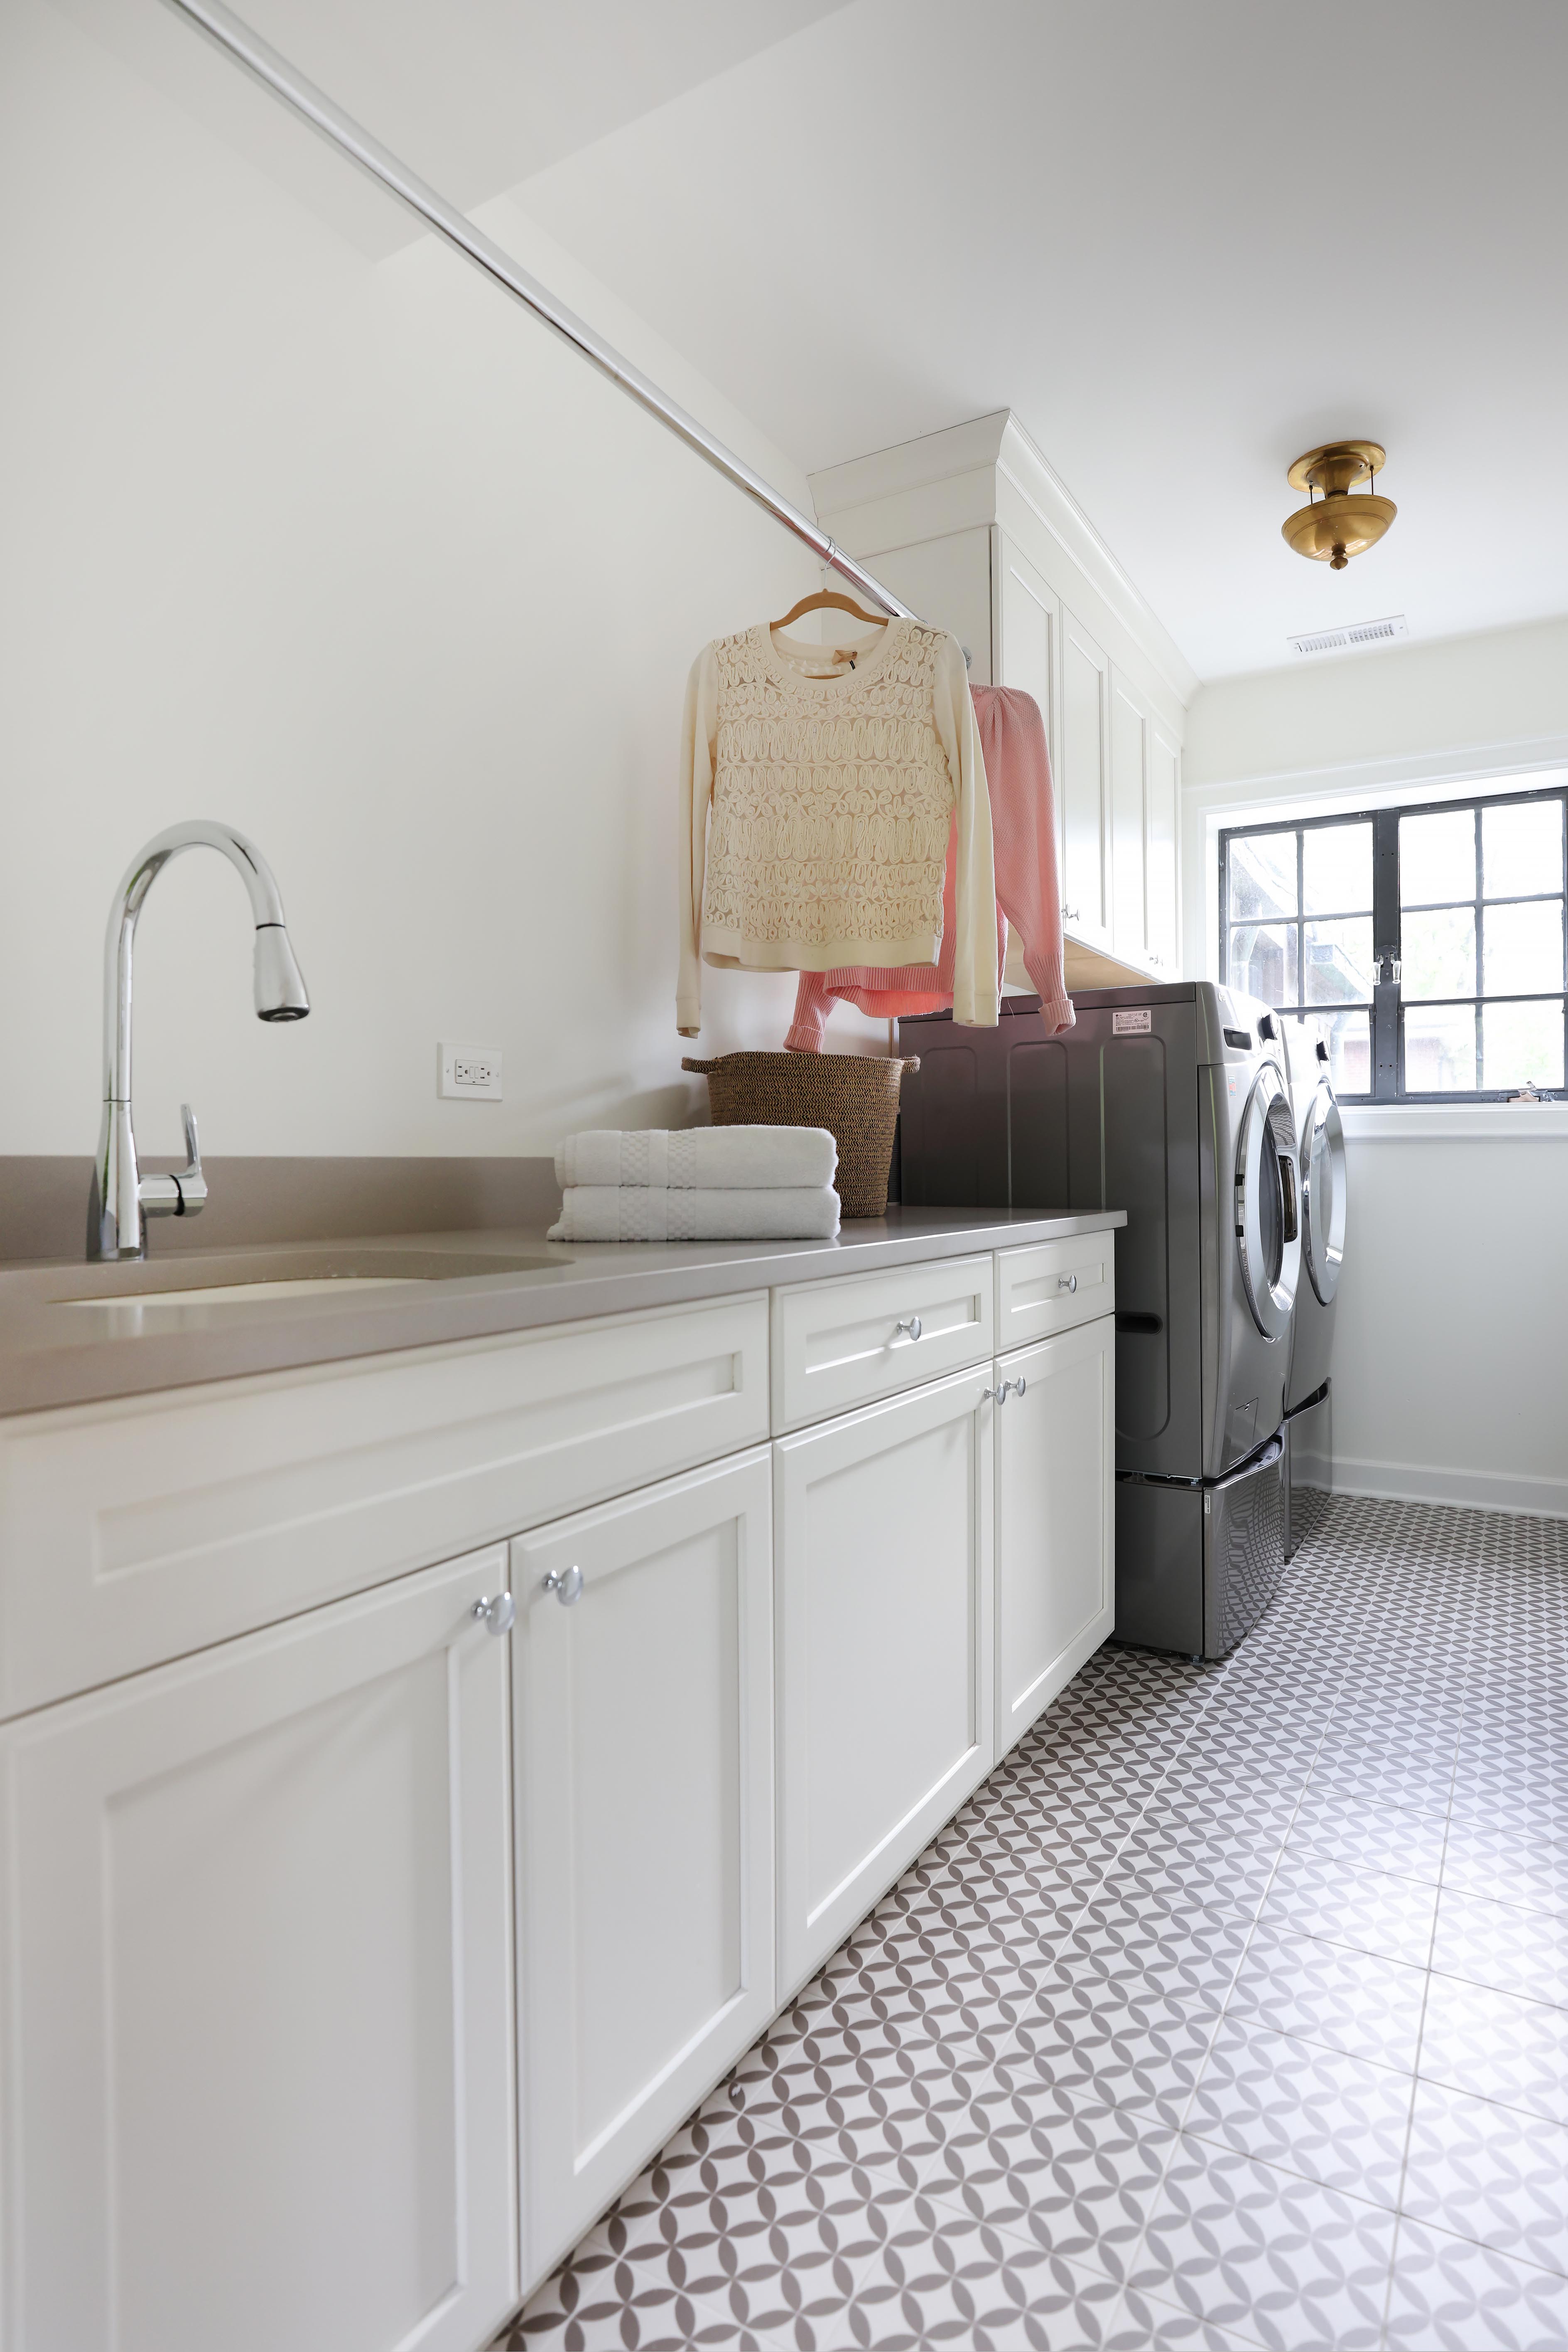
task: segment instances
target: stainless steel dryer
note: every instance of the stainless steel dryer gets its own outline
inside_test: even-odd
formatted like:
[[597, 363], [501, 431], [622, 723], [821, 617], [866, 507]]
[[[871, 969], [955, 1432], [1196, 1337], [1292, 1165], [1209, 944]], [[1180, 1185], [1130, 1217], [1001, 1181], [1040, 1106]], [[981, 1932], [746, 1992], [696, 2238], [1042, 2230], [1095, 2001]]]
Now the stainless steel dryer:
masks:
[[1034, 998], [1008, 998], [995, 1032], [955, 1027], [946, 1014], [903, 1024], [905, 1050], [921, 1056], [919, 1078], [905, 1077], [901, 1127], [902, 1197], [908, 1205], [1121, 1206], [1130, 1221], [1117, 1237], [1117, 1638], [1140, 1645], [1217, 1657], [1235, 1645], [1273, 1596], [1283, 1567], [1282, 1443], [1285, 1379], [1301, 1248], [1295, 1129], [1278, 1020], [1267, 1007], [1206, 983], [1077, 993], [1075, 1030], [1047, 1038]]
[[1328, 1046], [1318, 1024], [1310, 1019], [1283, 1023], [1298, 1134], [1298, 1178], [1301, 1206], [1302, 1255], [1286, 1383], [1284, 1444], [1285, 1556], [1288, 1559], [1320, 1519], [1331, 1487], [1332, 1345], [1348, 1207], [1348, 1190], [1343, 1129], [1330, 1077]]

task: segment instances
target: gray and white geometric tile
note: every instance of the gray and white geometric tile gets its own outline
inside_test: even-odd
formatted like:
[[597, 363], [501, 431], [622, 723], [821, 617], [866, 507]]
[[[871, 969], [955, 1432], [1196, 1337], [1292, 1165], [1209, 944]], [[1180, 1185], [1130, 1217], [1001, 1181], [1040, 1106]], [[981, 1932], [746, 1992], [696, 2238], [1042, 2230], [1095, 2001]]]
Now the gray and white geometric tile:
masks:
[[1568, 2343], [1568, 1522], [1338, 1498], [1289, 1568], [1279, 1601], [1231, 1659], [1215, 1666], [1105, 1648], [497, 2340], [518, 2352], [1505, 2352]]

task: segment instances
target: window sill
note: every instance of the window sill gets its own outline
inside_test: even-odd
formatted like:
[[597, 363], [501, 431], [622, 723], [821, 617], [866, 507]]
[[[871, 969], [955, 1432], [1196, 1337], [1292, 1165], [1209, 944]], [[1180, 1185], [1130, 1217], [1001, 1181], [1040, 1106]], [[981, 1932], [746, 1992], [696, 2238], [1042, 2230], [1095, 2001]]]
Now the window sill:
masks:
[[1568, 1139], [1568, 1101], [1537, 1103], [1373, 1104], [1341, 1103], [1341, 1113], [1347, 1141], [1492, 1141], [1523, 1139]]

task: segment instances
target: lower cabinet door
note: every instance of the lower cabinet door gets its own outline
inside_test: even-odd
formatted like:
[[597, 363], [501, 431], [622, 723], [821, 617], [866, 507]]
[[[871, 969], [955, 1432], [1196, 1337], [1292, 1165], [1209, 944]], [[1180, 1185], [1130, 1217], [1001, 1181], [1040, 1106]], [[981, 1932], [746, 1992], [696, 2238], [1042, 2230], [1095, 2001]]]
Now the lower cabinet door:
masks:
[[471, 1612], [503, 1586], [507, 1553], [499, 1546], [17, 1720], [0, 1734], [3, 1935], [4, 2347], [14, 2352], [474, 2352], [517, 2301], [508, 1650]]
[[996, 1754], [1004, 1755], [1114, 1627], [1114, 1318], [1106, 1316], [998, 1360], [995, 1381], [1013, 1384], [996, 1422], [997, 1562], [997, 1653]]
[[990, 1768], [993, 1751], [993, 1475], [989, 1365], [779, 1441], [775, 1445], [776, 1604], [780, 1698], [780, 1992], [792, 1993], [868, 1910]]
[[547, 2272], [764, 2026], [774, 2011], [770, 1456], [759, 1449], [536, 1531], [513, 1542], [518, 1871], [525, 2287]]

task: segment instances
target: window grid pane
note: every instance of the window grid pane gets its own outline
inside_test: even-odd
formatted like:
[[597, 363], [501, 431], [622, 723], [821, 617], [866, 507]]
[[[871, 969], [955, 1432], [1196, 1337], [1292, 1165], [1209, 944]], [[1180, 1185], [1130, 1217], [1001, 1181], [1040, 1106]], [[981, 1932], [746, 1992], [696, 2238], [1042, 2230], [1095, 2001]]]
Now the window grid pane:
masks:
[[[1229, 985], [1267, 1001], [1287, 1020], [1309, 1016], [1331, 1030], [1336, 1087], [1343, 1095], [1386, 1099], [1501, 1096], [1527, 1083], [1554, 1092], [1568, 1084], [1568, 902], [1564, 896], [1568, 793], [1552, 792], [1242, 831], [1222, 836], [1224, 906], [1220, 963]], [[1376, 939], [1400, 961], [1403, 976], [1382, 992], [1390, 1003], [1386, 1067], [1373, 1061]], [[1365, 912], [1373, 868], [1381, 893], [1379, 917]]]

